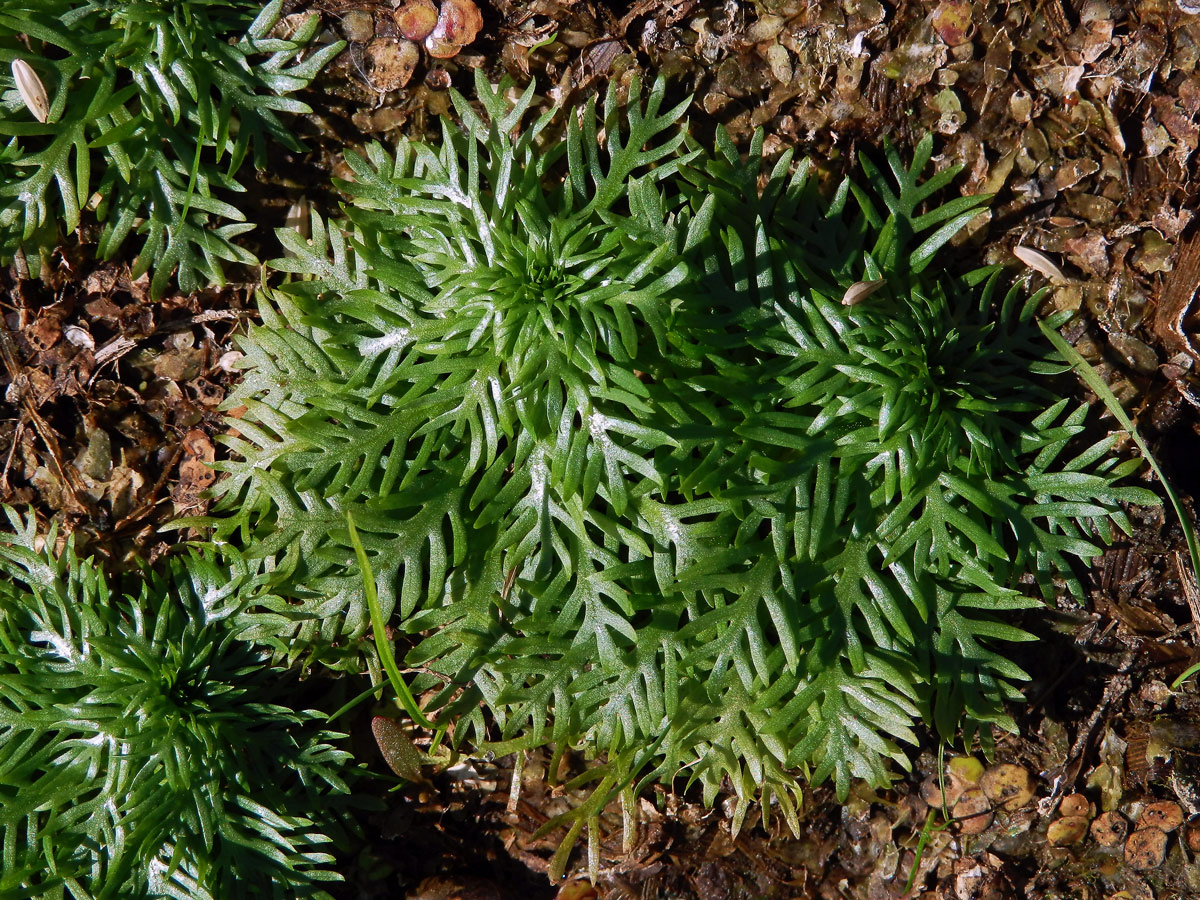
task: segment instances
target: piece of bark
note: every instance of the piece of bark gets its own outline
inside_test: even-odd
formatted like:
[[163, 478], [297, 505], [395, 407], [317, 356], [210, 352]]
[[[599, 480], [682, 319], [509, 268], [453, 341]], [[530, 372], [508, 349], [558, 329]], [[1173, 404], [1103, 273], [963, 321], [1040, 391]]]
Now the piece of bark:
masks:
[[1200, 355], [1187, 335], [1183, 326], [1191, 311], [1197, 290], [1200, 286], [1200, 233], [1179, 244], [1172, 270], [1164, 278], [1163, 289], [1154, 315], [1154, 330], [1157, 337], [1174, 352], [1185, 352], [1200, 362]]

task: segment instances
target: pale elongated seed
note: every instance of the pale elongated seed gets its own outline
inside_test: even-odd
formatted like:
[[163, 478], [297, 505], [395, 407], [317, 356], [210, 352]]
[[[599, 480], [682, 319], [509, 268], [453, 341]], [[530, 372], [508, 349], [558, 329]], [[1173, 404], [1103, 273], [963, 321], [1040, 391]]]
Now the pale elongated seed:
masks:
[[29, 64], [21, 59], [14, 59], [11, 65], [12, 73], [19, 93], [25, 106], [40, 123], [47, 122], [50, 108], [48, 95], [40, 78]]
[[886, 283], [885, 279], [875, 279], [856, 282], [847, 288], [841, 301], [844, 306], [855, 306], [879, 290]]
[[1059, 267], [1046, 254], [1034, 249], [1018, 245], [1013, 248], [1013, 255], [1027, 266], [1042, 274], [1051, 280], [1060, 283], [1068, 282], [1067, 277]]
[[311, 205], [305, 196], [301, 196], [298, 200], [291, 205], [286, 213], [285, 224], [288, 228], [293, 229], [306, 239], [311, 238]]
[[[306, 197], [302, 196], [288, 208], [285, 220], [286, 227], [295, 231], [311, 245], [311, 205]], [[284, 251], [287, 258], [296, 258], [296, 253], [289, 248]]]

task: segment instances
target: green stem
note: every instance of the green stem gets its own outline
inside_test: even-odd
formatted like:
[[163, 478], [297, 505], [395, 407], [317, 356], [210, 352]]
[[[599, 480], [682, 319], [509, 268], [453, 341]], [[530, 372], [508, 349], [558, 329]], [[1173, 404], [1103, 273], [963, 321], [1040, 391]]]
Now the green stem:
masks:
[[1115, 396], [1095, 369], [1056, 329], [1039, 320], [1038, 324], [1043, 333], [1065, 359], [1104, 403], [1107, 408], [1127, 432], [1139, 448], [1153, 471], [1160, 481], [1176, 513], [1185, 537], [1191, 559], [1193, 572], [1200, 570], [1200, 550], [1194, 530], [1179, 498], [1145, 442]]
[[347, 509], [346, 518], [351, 542], [363, 575], [364, 590], [369, 610], [374, 639], [379, 657], [399, 700], [417, 725], [435, 732], [429, 754], [433, 756], [447, 729], [447, 724], [437, 725], [425, 716], [399, 672], [394, 655], [388, 644], [385, 625], [369, 560], [356, 528], [351, 512]]

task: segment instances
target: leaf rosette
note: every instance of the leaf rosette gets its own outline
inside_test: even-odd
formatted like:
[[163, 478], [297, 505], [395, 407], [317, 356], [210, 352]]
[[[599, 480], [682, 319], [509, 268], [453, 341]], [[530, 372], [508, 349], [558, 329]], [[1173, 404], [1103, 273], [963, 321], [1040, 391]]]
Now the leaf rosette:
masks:
[[[274, 264], [297, 277], [262, 303], [263, 323], [246, 338], [246, 379], [229, 403], [241, 412], [213, 526], [269, 560], [281, 601], [247, 611], [256, 639], [272, 642], [280, 659], [307, 653], [346, 670], [362, 665], [367, 613], [345, 516], [354, 515], [384, 609], [416, 644], [406, 655], [429, 712], [454, 723], [459, 744], [503, 753], [550, 743], [607, 755], [589, 815], [632, 780], [690, 778], [710, 802], [726, 782], [738, 793], [737, 822], [754, 797], [771, 798], [794, 826], [799, 770], [846, 793], [855, 777], [882, 785], [925, 719], [987, 739], [1024, 675], [999, 647], [1026, 638], [1002, 613], [1035, 604], [1023, 582], [1079, 589], [1072, 565], [1127, 525], [1120, 503], [1155, 501], [1150, 492], [1117, 484], [1138, 465], [1110, 457], [1111, 437], [1071, 456], [1086, 411], [1055, 399], [1046, 379], [1067, 369], [1031, 329], [1035, 301], [1001, 289], [996, 271], [932, 275], [929, 263], [987, 198], [930, 202], [957, 170], [919, 180], [933, 146], [923, 141], [910, 169], [888, 150], [889, 177], [864, 160], [866, 188], [847, 181], [829, 197], [790, 153], [764, 172], [760, 137], [745, 161], [722, 133], [715, 154], [700, 149], [680, 130], [686, 102], [666, 110], [666, 85], [611, 87], [603, 104], [526, 120], [535, 97], [477, 79], [478, 108], [453, 95], [459, 125], [445, 123], [439, 148], [410, 143], [348, 159], [354, 174], [344, 220], [312, 219], [312, 241], [284, 233], [291, 256]], [[851, 307], [838, 300], [860, 280], [882, 281], [880, 292]]]
[[[0, 11], [0, 134], [8, 138], [0, 153], [0, 257], [10, 258], [19, 246], [54, 246], [60, 224], [70, 232], [79, 226], [83, 210], [92, 207], [103, 226], [97, 253], [111, 259], [134, 232], [142, 237], [133, 271], [135, 277], [152, 270], [153, 293], [162, 294], [173, 275], [185, 293], [223, 279], [224, 263], [255, 264], [255, 257], [234, 239], [255, 227], [229, 198], [246, 190], [236, 176], [248, 155], [259, 170], [266, 166], [268, 143], [297, 152], [302, 147], [280, 114], [312, 112], [306, 104], [288, 95], [303, 89], [344, 45], [336, 42], [302, 56], [319, 28], [319, 16], [310, 15], [289, 38], [274, 36], [284, 0], [273, 0], [264, 7], [239, 0], [133, 0], [129, 2], [38, 0], [6, 3]], [[17, 59], [30, 69], [49, 97], [48, 117], [42, 121], [26, 108], [9, 67]]]
[[270, 667], [260, 651], [239, 638], [238, 610], [260, 582], [256, 571], [227, 554], [219, 564], [199, 553], [173, 560], [158, 573], [116, 583], [75, 553], [73, 537], [56, 553], [57, 534], [38, 537], [33, 523], [8, 512], [15, 533], [0, 540], [0, 787], [0, 896], [45, 898], [282, 896], [329, 897], [321, 885], [339, 878], [331, 869], [332, 834], [340, 834], [339, 795], [345, 793], [346, 753], [330, 743], [345, 736], [324, 730], [324, 713], [283, 705], [296, 686], [290, 674]]

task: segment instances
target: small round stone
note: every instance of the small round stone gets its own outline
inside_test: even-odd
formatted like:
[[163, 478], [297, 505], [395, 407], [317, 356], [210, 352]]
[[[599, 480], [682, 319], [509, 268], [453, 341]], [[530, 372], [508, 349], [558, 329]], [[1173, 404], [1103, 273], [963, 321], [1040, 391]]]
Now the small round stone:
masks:
[[456, 56], [461, 49], [463, 45], [437, 38], [434, 34], [430, 34], [424, 41], [424, 45], [426, 50], [430, 56], [436, 59], [448, 59]]
[[966, 790], [955, 804], [952, 811], [953, 816], [958, 822], [960, 830], [963, 834], [973, 835], [983, 833], [991, 824], [993, 816], [991, 809], [991, 803], [983, 791], [977, 788]]
[[380, 38], [371, 41], [366, 52], [369, 68], [371, 85], [376, 91], [387, 92], [397, 90], [407, 85], [420, 59], [419, 49], [410, 41]]
[[1184, 831], [1185, 840], [1189, 849], [1194, 853], [1200, 853], [1200, 821], [1189, 822]]
[[424, 41], [434, 29], [437, 23], [439, 15], [438, 10], [432, 0], [410, 0], [394, 13], [396, 24], [402, 34], [406, 39], [417, 42]]
[[1104, 812], [1091, 823], [1091, 834], [1102, 847], [1115, 847], [1125, 840], [1129, 830], [1128, 822], [1118, 811]]
[[442, 0], [436, 25], [429, 37], [440, 43], [447, 45], [456, 44], [460, 46], [468, 44], [474, 41], [483, 24], [482, 16], [478, 7], [472, 0]]
[[1088, 830], [1088, 819], [1083, 816], [1064, 816], [1051, 823], [1047, 830], [1047, 841], [1056, 846], [1065, 846], [1078, 843], [1083, 840]]
[[354, 42], [367, 42], [374, 36], [374, 24], [372, 15], [369, 11], [361, 9], [351, 9], [342, 14], [341, 29], [347, 40]]
[[1137, 869], [1148, 869], [1160, 866], [1165, 859], [1167, 846], [1167, 833], [1156, 827], [1144, 827], [1134, 831], [1126, 842], [1124, 854], [1127, 863]]
[[1028, 803], [1033, 798], [1034, 788], [1032, 779], [1028, 771], [1021, 766], [1010, 764], [1002, 764], [988, 769], [980, 778], [980, 787], [993, 802], [999, 804], [1008, 812], [1013, 812]]
[[439, 65], [428, 70], [425, 77], [424, 82], [427, 87], [434, 91], [445, 91], [452, 85], [451, 77], [447, 69]]
[[984, 773], [984, 766], [978, 759], [968, 756], [951, 758], [947, 763], [948, 774], [967, 786], [977, 785]]
[[1084, 795], [1076, 793], [1068, 796], [1063, 799], [1060, 805], [1059, 811], [1062, 816], [1067, 817], [1087, 817], [1090, 812], [1090, 803]]
[[1138, 821], [1139, 828], [1146, 827], [1157, 827], [1168, 833], [1180, 827], [1184, 821], [1184, 814], [1179, 804], [1172, 801], [1162, 801], [1146, 805]]
[[928, 777], [922, 784], [920, 791], [921, 797], [929, 806], [940, 809], [944, 806], [948, 808], [953, 807], [961, 795], [963, 788], [955, 779], [945, 778], [945, 797], [937, 775]]

